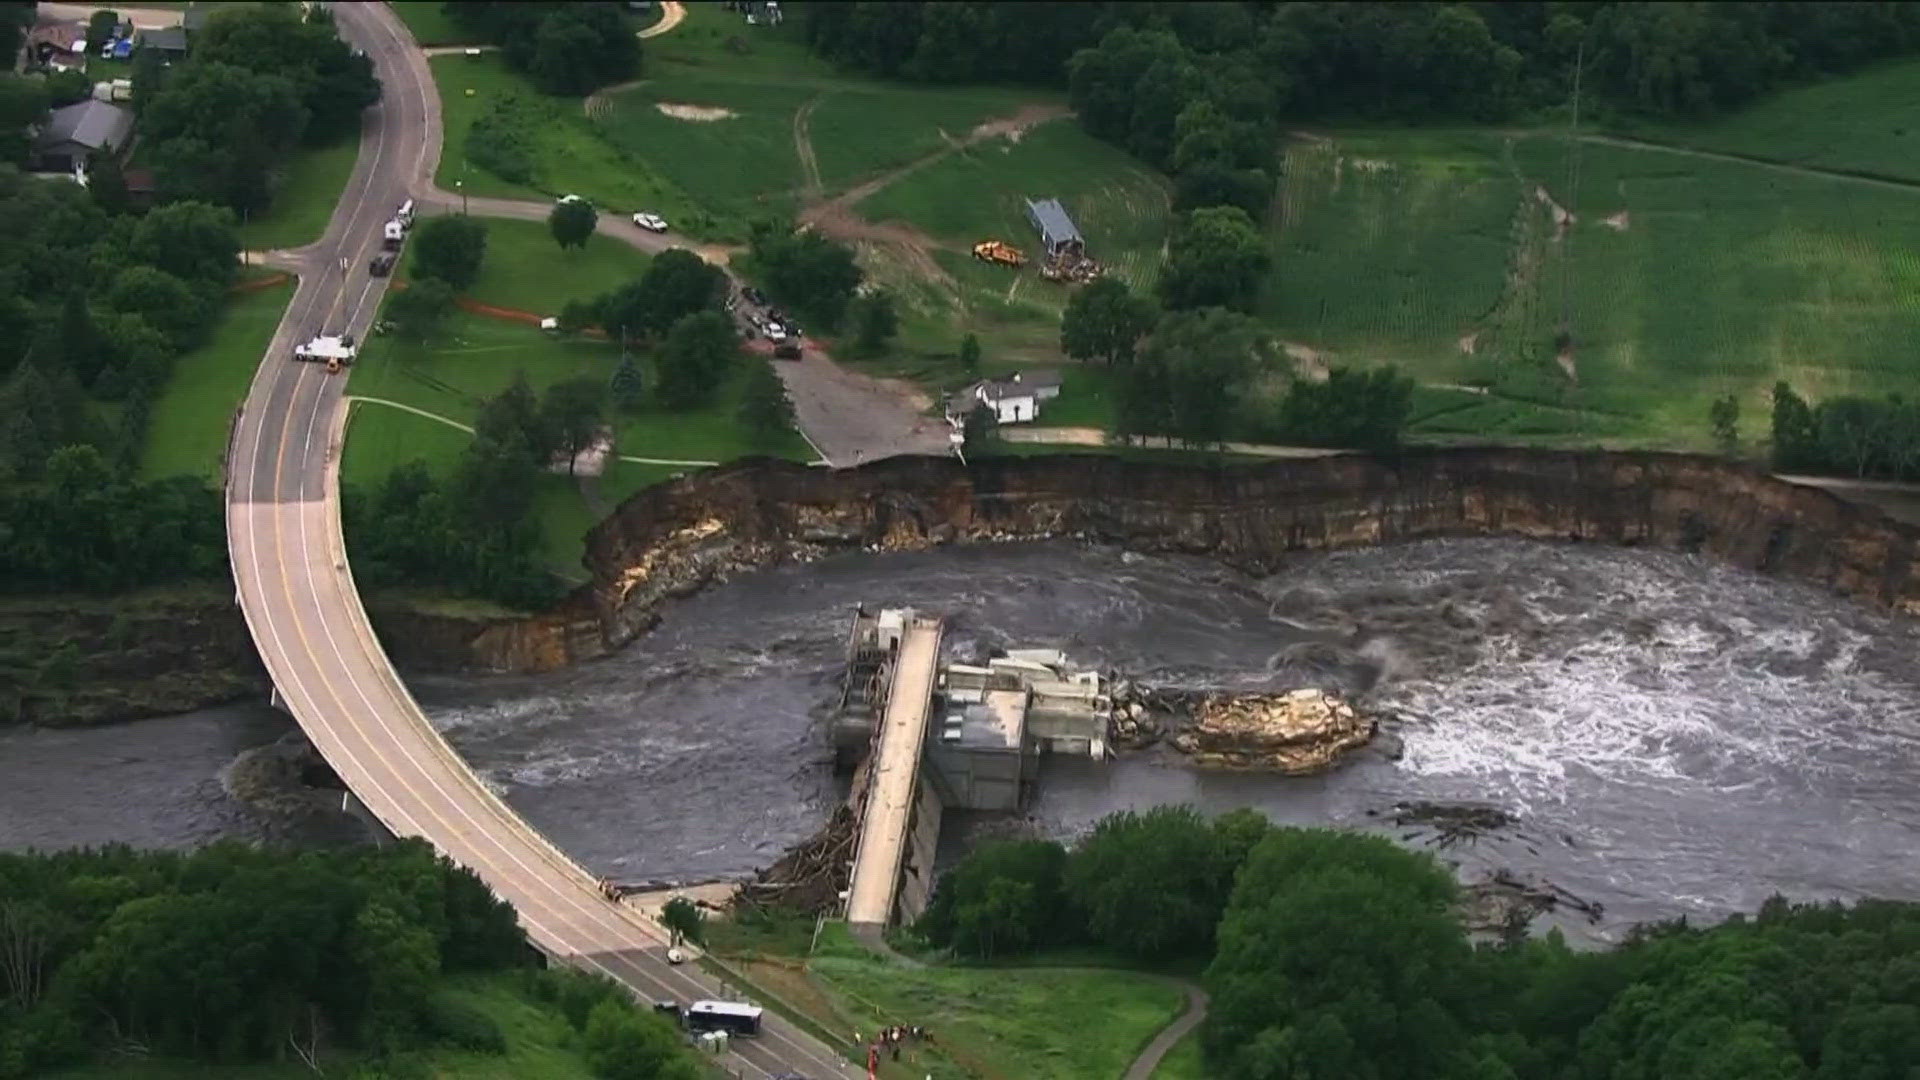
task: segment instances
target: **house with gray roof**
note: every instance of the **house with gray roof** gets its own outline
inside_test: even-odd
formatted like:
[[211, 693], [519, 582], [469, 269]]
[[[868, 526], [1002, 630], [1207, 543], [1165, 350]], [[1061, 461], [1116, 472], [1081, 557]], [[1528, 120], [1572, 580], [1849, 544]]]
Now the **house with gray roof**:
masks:
[[168, 61], [176, 61], [184, 58], [188, 50], [188, 30], [181, 25], [142, 29], [136, 34], [136, 49], [152, 49], [158, 52]]
[[1084, 255], [1085, 245], [1082, 236], [1059, 200], [1052, 198], [1026, 202], [1029, 219], [1039, 233], [1046, 253], [1051, 257]]
[[36, 135], [33, 146], [34, 168], [43, 171], [71, 171], [88, 163], [99, 155], [119, 155], [133, 138], [134, 118], [127, 110], [103, 101], [89, 99], [51, 111], [47, 122]]

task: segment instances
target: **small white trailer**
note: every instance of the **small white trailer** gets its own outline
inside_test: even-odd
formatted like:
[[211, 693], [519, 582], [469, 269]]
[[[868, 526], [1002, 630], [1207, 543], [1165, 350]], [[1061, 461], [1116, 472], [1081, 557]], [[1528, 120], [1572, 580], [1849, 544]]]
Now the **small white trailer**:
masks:
[[358, 350], [349, 336], [319, 336], [295, 347], [293, 357], [296, 361], [325, 363], [329, 372], [336, 372], [353, 361]]

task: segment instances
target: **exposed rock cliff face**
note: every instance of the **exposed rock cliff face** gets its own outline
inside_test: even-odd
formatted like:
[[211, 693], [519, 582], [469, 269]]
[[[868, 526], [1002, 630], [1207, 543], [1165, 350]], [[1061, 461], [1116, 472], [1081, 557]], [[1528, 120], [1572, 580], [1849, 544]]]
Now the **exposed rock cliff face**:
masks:
[[[231, 592], [207, 589], [133, 595], [103, 599], [60, 597], [11, 599], [0, 606], [0, 723], [17, 721], [59, 726], [112, 723], [267, 697], [270, 684]], [[600, 624], [589, 609], [575, 603], [544, 616], [464, 615], [392, 602], [370, 604], [370, 619], [394, 662], [405, 671], [542, 670], [570, 662], [569, 643], [583, 634], [599, 652]]]
[[[1271, 568], [1288, 553], [1447, 536], [1491, 535], [1629, 545], [1648, 544], [1714, 556], [1755, 570], [1798, 578], [1874, 604], [1920, 615], [1920, 530], [1816, 489], [1787, 484], [1757, 471], [1708, 458], [1670, 454], [1462, 449], [1410, 451], [1394, 457], [1343, 456], [1223, 468], [1139, 464], [1101, 456], [992, 458], [966, 465], [946, 458], [897, 458], [842, 472], [762, 460], [708, 471], [636, 493], [588, 535], [587, 561], [596, 583], [575, 602], [591, 602], [604, 626], [603, 646], [616, 646], [652, 625], [659, 600], [688, 592], [731, 570], [853, 546], [908, 550], [946, 543], [1074, 535], [1150, 552], [1204, 553], [1256, 573]], [[577, 634], [567, 656], [582, 656]]]

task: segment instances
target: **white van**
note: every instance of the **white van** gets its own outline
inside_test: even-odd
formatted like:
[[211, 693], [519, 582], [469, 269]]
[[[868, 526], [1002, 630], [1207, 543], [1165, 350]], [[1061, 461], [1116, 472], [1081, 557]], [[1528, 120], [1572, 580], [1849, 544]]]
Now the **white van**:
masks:
[[394, 219], [401, 223], [403, 227], [410, 228], [414, 221], [415, 205], [414, 201], [410, 197], [401, 205]]

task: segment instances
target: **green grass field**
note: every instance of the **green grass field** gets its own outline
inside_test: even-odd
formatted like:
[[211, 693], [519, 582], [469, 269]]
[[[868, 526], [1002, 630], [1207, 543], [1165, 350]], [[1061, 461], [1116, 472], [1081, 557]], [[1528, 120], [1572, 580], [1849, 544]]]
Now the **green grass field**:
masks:
[[267, 212], [244, 222], [241, 232], [242, 244], [249, 250], [287, 249], [304, 245], [320, 239], [356, 163], [359, 146], [358, 138], [349, 138], [331, 146], [302, 149], [287, 164], [283, 182]]
[[1176, 1044], [1153, 1074], [1154, 1080], [1207, 1080], [1204, 1064], [1202, 1060], [1198, 1038], [1190, 1034]]
[[1901, 61], [1878, 66], [1857, 75], [1778, 92], [1733, 115], [1704, 122], [1672, 123], [1624, 120], [1610, 127], [1622, 135], [1825, 169], [1920, 181], [1920, 126], [1909, 105], [1920, 93], [1920, 61]]
[[945, 278], [932, 280], [913, 263], [890, 264], [884, 250], [868, 253], [869, 273], [900, 297], [903, 321], [899, 350], [908, 356], [951, 354], [964, 332], [977, 333], [989, 358], [1023, 364], [1058, 359], [1058, 322], [1071, 287], [1042, 279], [1035, 264], [1018, 270], [981, 263], [970, 256], [973, 242], [998, 237], [1035, 254], [1025, 203], [1028, 198], [1059, 197], [1086, 238], [1089, 252], [1137, 290], [1149, 289], [1155, 280], [1169, 222], [1168, 194], [1164, 181], [1127, 155], [1090, 137], [1070, 120], [1056, 120], [1028, 130], [1019, 140], [991, 139], [911, 173], [856, 205], [855, 211], [872, 222], [902, 222], [928, 235], [939, 247], [931, 253]]
[[[645, 161], [681, 191], [696, 192], [702, 208], [717, 216], [745, 219], [757, 214], [791, 213], [801, 181], [801, 167], [793, 146], [793, 114], [815, 91], [808, 87], [702, 78], [699, 74], [663, 74], [634, 89], [614, 96], [611, 110], [596, 121], [608, 141]], [[711, 116], [717, 119], [689, 119], [668, 115], [663, 108], [682, 112], [682, 116]]]
[[[468, 195], [536, 200], [573, 192], [591, 199], [602, 209], [624, 213], [645, 210], [663, 213], [680, 225], [695, 206], [689, 198], [636, 157], [597, 135], [587, 121], [580, 99], [555, 98], [537, 92], [527, 80], [507, 69], [497, 55], [489, 53], [477, 58], [454, 55], [431, 58], [430, 62], [443, 109], [444, 143], [436, 184], [453, 191], [457, 180], [463, 182]], [[509, 183], [466, 161], [466, 135], [475, 119], [501, 97], [513, 95], [532, 118], [527, 127], [534, 144], [536, 173], [530, 184]]]
[[[400, 403], [470, 427], [482, 401], [504, 389], [522, 371], [535, 391], [575, 376], [608, 379], [620, 356], [617, 348], [601, 341], [556, 339], [526, 326], [463, 314], [456, 317], [446, 341], [418, 354], [385, 338], [370, 342], [351, 371], [350, 395]], [[617, 455], [654, 459], [723, 462], [754, 453], [811, 461], [813, 455], [797, 432], [790, 431], [772, 447], [755, 447], [734, 420], [740, 387], [736, 379], [708, 408], [673, 413], [650, 406], [612, 417]], [[437, 476], [450, 476], [471, 436], [459, 427], [379, 402], [356, 402], [342, 464], [343, 483], [368, 488], [378, 485], [395, 466], [418, 460]], [[600, 518], [588, 504], [577, 479], [558, 475], [545, 478], [537, 507], [548, 565], [556, 572], [578, 580], [584, 532]], [[609, 511], [635, 490], [699, 467], [615, 461], [597, 483], [600, 500]]]
[[[1547, 137], [1374, 132], [1291, 147], [1275, 231], [1278, 265], [1264, 311], [1282, 339], [1319, 349], [1325, 363], [1397, 363], [1433, 390], [1461, 384], [1487, 387], [1489, 395], [1422, 396], [1414, 432], [1436, 436], [1700, 448], [1708, 445], [1707, 404], [1724, 393], [1740, 398], [1750, 438], [1762, 432], [1771, 384], [1784, 377], [1808, 395], [1920, 390], [1920, 305], [1917, 301], [1920, 194], [1665, 151], [1581, 143], [1577, 200], [1571, 195], [1565, 142]], [[1560, 356], [1555, 340], [1564, 314], [1571, 317], [1572, 353]], [[1550, 199], [1572, 211], [1572, 223], [1558, 226]]]
[[186, 474], [219, 480], [229, 426], [293, 293], [290, 284], [232, 297], [208, 343], [176, 359], [167, 383], [153, 405], [141, 473], [149, 478]]
[[582, 248], [563, 251], [553, 239], [546, 223], [503, 219], [487, 219], [487, 251], [480, 278], [466, 295], [486, 304], [549, 315], [556, 314], [567, 301], [594, 297], [642, 275], [650, 261], [650, 256], [615, 238], [595, 233]]
[[[890, 1023], [920, 1023], [934, 1032], [941, 1051], [970, 1075], [1017, 1076], [1034, 1080], [1109, 1080], [1120, 1075], [1148, 1041], [1180, 1012], [1184, 1000], [1177, 989], [1147, 977], [1119, 971], [983, 968], [908, 967], [835, 949], [835, 955], [817, 956], [807, 966], [812, 978], [841, 999], [843, 1011], [871, 1029]], [[935, 1076], [960, 1075], [936, 1070]]]
[[418, 44], [423, 47], [480, 44], [480, 40], [458, 27], [444, 15], [442, 4], [436, 0], [394, 0], [392, 6], [411, 32]]
[[1024, 89], [895, 87], [891, 85], [858, 84], [821, 93], [806, 123], [822, 182], [827, 191], [840, 191], [893, 167], [905, 165], [969, 137], [976, 127], [989, 121], [1012, 116], [1024, 106], [1053, 102], [1048, 96]]
[[[450, 1050], [415, 1051], [401, 1055], [402, 1075], [457, 1078], [464, 1080], [590, 1080], [594, 1075], [577, 1046], [578, 1039], [562, 1015], [524, 995], [508, 977], [467, 978], [454, 983], [448, 994], [462, 999], [493, 1020], [505, 1037], [507, 1052], [498, 1056]], [[232, 1065], [128, 1057], [105, 1060], [92, 1066], [45, 1075], [51, 1080], [300, 1080], [320, 1075], [299, 1062]], [[387, 1076], [377, 1063], [341, 1052], [322, 1056], [324, 1075], [353, 1076], [362, 1065]]]

